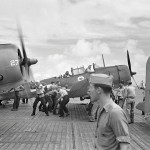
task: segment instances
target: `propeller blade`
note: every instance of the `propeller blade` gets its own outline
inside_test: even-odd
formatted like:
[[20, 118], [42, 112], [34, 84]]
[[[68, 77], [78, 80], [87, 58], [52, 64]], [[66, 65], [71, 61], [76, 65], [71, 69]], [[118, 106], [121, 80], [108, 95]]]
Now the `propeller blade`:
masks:
[[133, 76], [132, 77], [138, 89], [140, 89]]
[[30, 80], [29, 77], [29, 67], [28, 60], [29, 60], [27, 56], [27, 54], [25, 48], [24, 41], [23, 40], [23, 36], [20, 24], [18, 22], [18, 32], [21, 45], [23, 56], [23, 60], [21, 65], [24, 65], [25, 70], [24, 73], [25, 80], [28, 80], [26, 81]]
[[128, 65], [130, 72], [131, 76], [132, 76], [136, 74], [136, 72], [132, 72], [131, 65], [130, 58], [128, 50], [127, 51], [127, 57]]
[[[21, 45], [23, 56], [23, 58], [21, 64], [21, 69], [23, 70], [24, 75], [23, 73], [25, 81], [30, 82], [31, 80], [34, 81], [33, 75], [31, 70], [30, 67], [30, 66], [35, 64], [39, 61], [36, 59], [31, 59], [27, 57], [27, 54], [25, 49], [25, 45], [23, 40], [23, 36], [20, 24], [18, 22], [18, 32]], [[25, 69], [22, 69], [23, 68]]]
[[130, 75], [132, 73], [131, 69], [131, 65], [130, 58], [128, 50], [127, 51], [127, 58], [129, 70], [130, 70]]
[[28, 60], [26, 52], [24, 43], [23, 38], [22, 29], [21, 31], [21, 27], [18, 23], [18, 32], [20, 41], [23, 54], [23, 58], [25, 62], [23, 63], [27, 63], [27, 59]]

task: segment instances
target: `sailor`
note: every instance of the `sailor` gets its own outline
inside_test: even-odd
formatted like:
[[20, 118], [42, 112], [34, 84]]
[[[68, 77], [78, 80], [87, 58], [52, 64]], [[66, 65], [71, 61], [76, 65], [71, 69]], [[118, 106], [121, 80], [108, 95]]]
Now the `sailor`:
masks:
[[128, 86], [126, 88], [127, 95], [126, 98], [127, 96], [126, 101], [126, 113], [128, 118], [128, 122], [130, 123], [134, 123], [134, 113], [135, 99], [136, 95], [135, 92], [135, 88], [136, 87], [132, 86], [132, 82], [130, 81], [128, 81]]
[[25, 88], [21, 85], [15, 88], [14, 89], [14, 98], [13, 109], [12, 107], [11, 111], [17, 111], [19, 106], [20, 101], [20, 97], [19, 92], [23, 90]]
[[66, 71], [64, 75], [64, 77], [70, 77], [71, 75], [70, 76], [69, 71]]
[[117, 90], [116, 94], [117, 104], [122, 108], [123, 108], [125, 95], [125, 90], [124, 81], [122, 80], [119, 84], [119, 88]]
[[[46, 104], [47, 105], [48, 103], [48, 108], [47, 106], [48, 111], [52, 112], [52, 102], [53, 104], [52, 99], [50, 94], [51, 90], [51, 86], [53, 85], [49, 85], [49, 89], [48, 87], [47, 84], [44, 88], [44, 96]], [[41, 102], [39, 106], [39, 111], [43, 111], [44, 112], [43, 104]]]
[[110, 96], [112, 88], [113, 81], [113, 77], [103, 74], [91, 74], [90, 79], [90, 84], [89, 93], [93, 102], [98, 102], [99, 108], [97, 119], [96, 133], [95, 138], [96, 136], [96, 146], [95, 146], [97, 150], [115, 150], [119, 149], [121, 150], [125, 150], [129, 149], [130, 145], [130, 139], [128, 125], [127, 118], [125, 113], [122, 108], [115, 103]]
[[45, 94], [48, 105], [48, 110], [51, 112], [53, 112], [53, 114], [56, 114], [56, 110], [55, 106], [57, 102], [57, 89], [56, 91], [57, 87], [57, 86], [53, 84], [48, 90], [49, 91]]
[[89, 65], [85, 70], [85, 72], [93, 72], [92, 69], [92, 65]]
[[37, 105], [40, 100], [43, 106], [44, 111], [47, 116], [49, 116], [48, 111], [46, 105], [46, 101], [44, 95], [44, 89], [43, 85], [39, 82], [37, 82], [36, 85], [36, 89], [37, 95], [35, 100], [33, 104], [33, 111], [31, 115], [32, 116], [36, 115], [35, 114]]
[[62, 89], [61, 86], [58, 86], [57, 90], [60, 95], [59, 99], [58, 100], [60, 105], [59, 108], [59, 117], [64, 117], [64, 113], [65, 111], [67, 117], [69, 115], [68, 108], [66, 106], [69, 101], [69, 98], [68, 93], [66, 89]]

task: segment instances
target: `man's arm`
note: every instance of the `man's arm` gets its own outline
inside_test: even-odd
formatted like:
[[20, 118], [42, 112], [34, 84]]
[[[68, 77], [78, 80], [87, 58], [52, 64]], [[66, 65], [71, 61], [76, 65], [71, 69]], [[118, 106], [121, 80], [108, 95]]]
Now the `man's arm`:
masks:
[[127, 118], [123, 110], [121, 109], [114, 109], [111, 113], [111, 118], [110, 116], [111, 120], [110, 125], [111, 126], [114, 133], [116, 137], [116, 139], [119, 143], [120, 145], [120, 149], [123, 150], [125, 149], [126, 150], [130, 149], [128, 147], [129, 144], [130, 146], [130, 139], [129, 128]]

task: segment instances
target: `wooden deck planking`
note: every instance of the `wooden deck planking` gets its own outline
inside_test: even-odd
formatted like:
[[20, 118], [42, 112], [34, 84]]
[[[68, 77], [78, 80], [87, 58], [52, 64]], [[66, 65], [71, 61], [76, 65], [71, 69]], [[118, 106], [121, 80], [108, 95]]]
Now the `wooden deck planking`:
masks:
[[[0, 150], [26, 150], [24, 149], [33, 150], [74, 150], [94, 150], [94, 136], [96, 123], [88, 122], [88, 116], [85, 111], [86, 105], [77, 103], [80, 101], [73, 101], [68, 105], [70, 113], [70, 116], [63, 118], [61, 118], [56, 115], [50, 114], [50, 116], [46, 116], [45, 113], [37, 111], [35, 117], [31, 117], [32, 107], [32, 99], [30, 104], [21, 104], [18, 111], [14, 112], [10, 111], [12, 105], [7, 105], [5, 109], [0, 108]], [[150, 125], [146, 124], [140, 115], [137, 112], [135, 115], [135, 124], [129, 125], [131, 136], [131, 145], [132, 149], [141, 150], [148, 150], [150, 146]]]

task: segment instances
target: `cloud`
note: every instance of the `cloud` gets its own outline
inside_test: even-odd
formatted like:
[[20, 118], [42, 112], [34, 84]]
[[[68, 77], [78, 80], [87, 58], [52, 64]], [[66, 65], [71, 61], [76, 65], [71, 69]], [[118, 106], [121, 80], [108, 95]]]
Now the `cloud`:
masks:
[[[39, 58], [39, 62], [34, 68], [36, 74], [35, 76], [39, 78], [44, 78], [50, 76], [57, 75], [64, 72], [72, 67], [75, 67], [84, 65], [86, 66], [94, 62], [98, 64], [102, 64], [101, 54], [104, 54], [106, 61], [106, 65], [117, 65], [125, 62], [123, 51], [128, 49], [130, 52], [133, 70], [138, 72], [136, 76], [146, 71], [144, 69], [147, 58], [146, 52], [149, 48], [149, 43], [145, 41], [149, 38], [150, 32], [149, 28], [150, 8], [150, 0], [113, 0], [93, 0], [95, 1], [87, 0], [43, 0], [6, 0], [8, 1], [0, 0], [1, 5], [0, 6], [0, 31], [1, 29], [0, 41], [11, 41], [20, 47], [18, 36], [16, 29], [16, 14], [19, 14], [18, 17], [21, 23], [24, 36], [25, 45], [30, 58], [31, 56]], [[47, 40], [51, 38], [51, 41]], [[97, 39], [99, 40], [92, 40]]]
[[106, 43], [102, 42], [99, 40], [94, 40], [91, 42], [87, 40], [83, 39], [81, 40], [79, 40], [76, 45], [71, 46], [71, 50], [69, 49], [68, 48], [65, 52], [65, 54], [69, 55], [73, 55], [75, 57], [80, 57], [78, 58], [83, 57], [81, 58], [86, 57], [91, 57], [102, 54], [102, 53], [105, 54], [110, 54], [111, 52], [110, 48], [109, 47]]
[[144, 1], [136, 0], [116, 0], [112, 2], [111, 0], [94, 0], [96, 1], [84, 0], [81, 1], [77, 0], [66, 1], [64, 0], [60, 1], [46, 0], [45, 1], [39, 0], [34, 1], [24, 0], [20, 1], [18, 0], [10, 1], [12, 0], [4, 1], [1, 0], [0, 13], [1, 18], [8, 18], [15, 21], [16, 14], [19, 14], [21, 23], [23, 27], [24, 32], [28, 37], [30, 42], [35, 42], [34, 39], [38, 39], [40, 41], [47, 40], [47, 38], [64, 38], [68, 37], [71, 38], [75, 37], [79, 39], [93, 37], [103, 37], [126, 36], [126, 32], [121, 28], [134, 28], [138, 31], [137, 25], [131, 21], [131, 18], [141, 17], [143, 16], [150, 17], [150, 10], [149, 8], [150, 4], [149, 0], [142, 0]]
[[[40, 72], [41, 76], [39, 76], [39, 73], [36, 73], [36, 77], [39, 78], [41, 77], [42, 79], [47, 77], [47, 76], [51, 77], [53, 76], [57, 76], [61, 74], [64, 74], [68, 69], [70, 72], [71, 67], [75, 68], [77, 67], [84, 66], [85, 68], [89, 65], [93, 63], [97, 63], [99, 65], [101, 61], [101, 65], [102, 65], [102, 61], [99, 60], [102, 60], [101, 55], [102, 53], [108, 55], [112, 54], [111, 53], [111, 51], [109, 47], [106, 43], [102, 42], [99, 40], [87, 41], [89, 40], [81, 39], [83, 40], [79, 40], [75, 45], [70, 46], [71, 49], [67, 49], [65, 50], [60, 54], [58, 53], [47, 56], [47, 58], [42, 58], [40, 59], [38, 65], [44, 67], [40, 68], [36, 66], [35, 67], [35, 72]], [[45, 74], [40, 71], [41, 69], [44, 70]]]
[[146, 20], [139, 23], [140, 26], [144, 28], [150, 28], [150, 19], [148, 20]]

